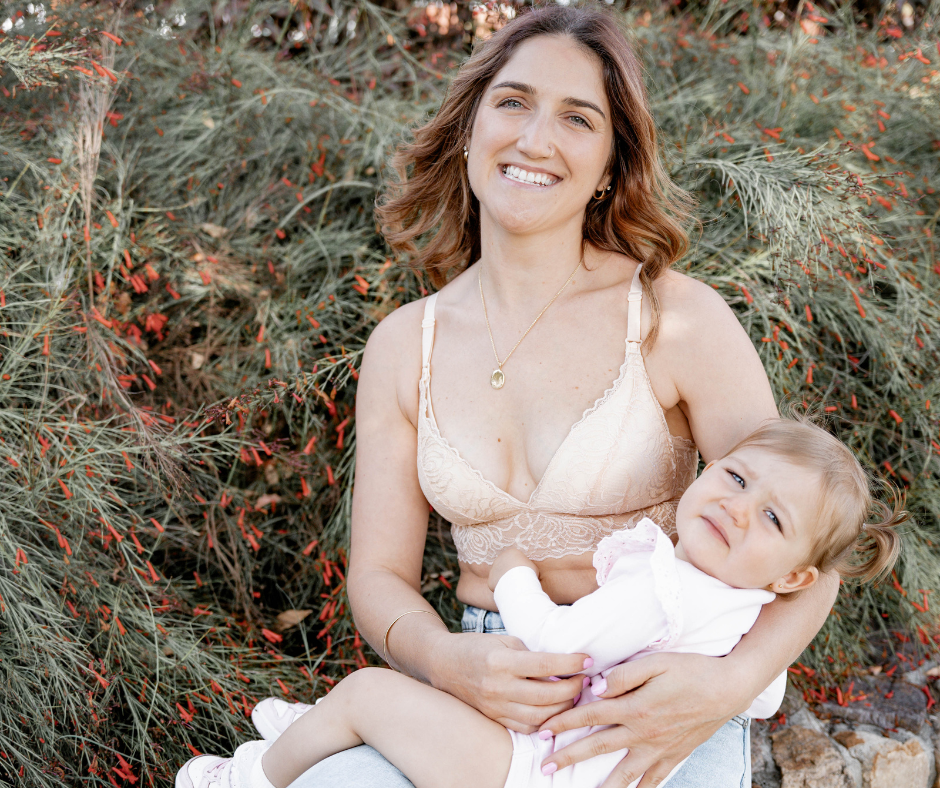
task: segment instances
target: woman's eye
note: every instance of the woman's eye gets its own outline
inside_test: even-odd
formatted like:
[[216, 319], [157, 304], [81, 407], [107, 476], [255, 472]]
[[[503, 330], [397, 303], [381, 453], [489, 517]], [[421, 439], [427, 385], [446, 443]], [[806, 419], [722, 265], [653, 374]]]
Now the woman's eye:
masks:
[[580, 116], [571, 116], [569, 119], [575, 123], [575, 125], [579, 125], [590, 129], [590, 125], [584, 117]]
[[778, 529], [782, 532], [782, 527], [780, 521], [772, 510], [765, 510], [765, 512], [770, 520], [771, 520]]
[[[523, 106], [517, 99], [512, 98], [506, 99], [499, 103], [499, 107], [518, 108]], [[509, 105], [515, 105], [510, 107]]]
[[745, 488], [746, 484], [744, 479], [733, 471], [728, 471], [729, 474], [736, 483], [739, 484], [742, 489]]

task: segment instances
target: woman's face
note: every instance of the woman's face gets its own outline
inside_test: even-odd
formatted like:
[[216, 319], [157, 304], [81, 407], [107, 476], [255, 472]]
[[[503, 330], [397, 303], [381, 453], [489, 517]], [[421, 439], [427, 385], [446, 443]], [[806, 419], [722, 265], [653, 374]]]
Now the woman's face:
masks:
[[467, 163], [470, 185], [480, 204], [484, 229], [490, 221], [514, 234], [533, 234], [571, 222], [580, 230], [583, 213], [595, 190], [608, 185], [606, 169], [612, 147], [613, 133], [600, 60], [565, 36], [538, 36], [521, 44], [485, 90], [474, 121]]

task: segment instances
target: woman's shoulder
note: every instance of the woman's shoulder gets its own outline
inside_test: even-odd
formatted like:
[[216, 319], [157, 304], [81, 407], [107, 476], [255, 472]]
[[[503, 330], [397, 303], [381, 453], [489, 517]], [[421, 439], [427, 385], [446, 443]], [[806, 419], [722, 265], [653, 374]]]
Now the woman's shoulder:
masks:
[[686, 346], [714, 342], [747, 340], [747, 336], [736, 315], [723, 298], [713, 287], [695, 278], [673, 270], [667, 270], [656, 279], [654, 287], [660, 303], [661, 317], [659, 338], [667, 345], [677, 341]]
[[362, 360], [359, 385], [360, 400], [366, 395], [368, 401], [397, 401], [399, 409], [414, 423], [417, 410], [417, 383], [421, 373], [421, 326], [426, 298], [400, 306], [382, 319], [373, 330], [367, 341]]
[[371, 333], [367, 342], [367, 348], [377, 349], [386, 352], [398, 350], [407, 345], [409, 339], [417, 337], [420, 345], [421, 323], [423, 319], [425, 307], [429, 297], [425, 297], [418, 300], [407, 303], [398, 307], [381, 319]]
[[654, 286], [663, 310], [677, 311], [696, 319], [712, 318], [724, 315], [734, 317], [733, 312], [716, 289], [696, 278], [669, 268], [656, 279]]

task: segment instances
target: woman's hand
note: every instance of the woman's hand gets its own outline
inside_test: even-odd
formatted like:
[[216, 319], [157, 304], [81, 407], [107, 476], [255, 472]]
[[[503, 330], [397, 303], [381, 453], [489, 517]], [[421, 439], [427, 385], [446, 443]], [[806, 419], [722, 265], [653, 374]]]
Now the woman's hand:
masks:
[[519, 549], [515, 547], [507, 547], [496, 558], [490, 570], [488, 578], [488, 586], [491, 591], [495, 591], [497, 585], [502, 576], [512, 569], [522, 566], [530, 567], [539, 577], [539, 571], [537, 565], [533, 562]]
[[547, 680], [554, 676], [575, 674], [584, 669], [587, 655], [581, 654], [568, 655], [529, 652], [518, 638], [489, 634], [466, 633], [445, 635], [437, 641], [432, 659], [433, 673], [430, 677], [433, 686], [451, 694], [508, 728], [521, 733], [533, 733], [546, 720], [572, 707], [574, 699], [582, 689], [584, 677], [580, 674], [567, 679]]
[[661, 782], [678, 763], [734, 716], [746, 710], [752, 700], [732, 691], [735, 684], [727, 675], [727, 666], [719, 659], [699, 655], [670, 653], [650, 656], [615, 667], [607, 677], [607, 691], [601, 694], [608, 700], [576, 707], [546, 721], [542, 728], [555, 734], [585, 726], [610, 725], [614, 727], [590, 735], [553, 754], [544, 763], [554, 762], [559, 770], [599, 754], [629, 748], [629, 753], [614, 770], [601, 788], [625, 786], [644, 775], [638, 788], [651, 788]]

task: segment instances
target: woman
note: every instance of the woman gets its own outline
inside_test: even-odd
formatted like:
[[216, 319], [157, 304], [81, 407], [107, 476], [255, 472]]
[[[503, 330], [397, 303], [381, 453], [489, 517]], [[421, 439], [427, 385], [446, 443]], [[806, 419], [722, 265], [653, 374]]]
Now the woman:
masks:
[[[661, 169], [639, 66], [613, 20], [600, 13], [554, 6], [531, 11], [505, 26], [461, 68], [440, 111], [396, 157], [401, 182], [378, 211], [393, 249], [406, 252], [442, 289], [434, 297], [399, 308], [376, 328], [365, 350], [358, 391], [358, 448], [348, 592], [359, 629], [391, 666], [452, 694], [515, 731], [531, 732], [547, 721], [554, 733], [585, 725], [613, 725], [552, 756], [559, 769], [602, 752], [630, 749], [606, 785], [626, 784], [645, 773], [641, 788], [658, 784], [680, 760], [699, 747], [670, 784], [680, 788], [749, 785], [747, 717], [740, 717], [764, 688], [795, 659], [820, 627], [837, 592], [837, 578], [829, 577], [800, 599], [768, 605], [753, 629], [726, 658], [669, 653], [621, 666], [607, 680], [620, 697], [572, 710], [581, 679], [534, 681], [579, 671], [586, 656], [528, 653], [518, 640], [498, 635], [500, 624], [486, 579], [493, 554], [507, 544], [517, 544], [538, 564], [546, 591], [557, 603], [570, 603], [596, 588], [590, 553], [603, 536], [649, 515], [668, 525], [675, 501], [694, 476], [695, 446], [706, 461], [720, 456], [777, 409], [754, 347], [732, 313], [712, 288], [668, 269], [688, 246], [680, 224], [688, 204]], [[419, 593], [429, 502], [452, 522], [462, 570], [456, 594], [466, 605], [463, 634], [450, 634]], [[323, 762], [294, 783], [295, 788], [411, 785], [373, 751], [359, 747]]]

